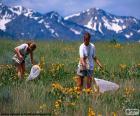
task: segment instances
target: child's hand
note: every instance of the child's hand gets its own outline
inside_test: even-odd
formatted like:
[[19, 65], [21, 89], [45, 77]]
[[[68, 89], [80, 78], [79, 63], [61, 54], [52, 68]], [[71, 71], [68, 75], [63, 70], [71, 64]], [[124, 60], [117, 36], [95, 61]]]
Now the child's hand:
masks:
[[19, 60], [22, 61], [23, 60], [23, 56], [21, 55], [19, 55]]

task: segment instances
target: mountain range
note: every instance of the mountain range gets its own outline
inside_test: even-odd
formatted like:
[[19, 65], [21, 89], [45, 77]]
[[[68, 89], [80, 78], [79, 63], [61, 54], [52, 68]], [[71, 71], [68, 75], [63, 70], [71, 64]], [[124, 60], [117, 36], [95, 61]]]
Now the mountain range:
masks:
[[66, 17], [62, 17], [61, 15], [54, 11], [43, 14], [27, 8], [20, 6], [16, 6], [12, 7], [4, 5], [4, 4], [0, 3], [0, 38], [4, 38], [6, 37], [12, 39], [39, 39], [43, 40], [50, 39], [73, 40], [80, 40], [85, 32], [89, 32], [91, 34], [91, 38], [92, 40], [105, 41], [109, 41], [113, 39], [114, 39], [121, 42], [130, 41], [139, 41], [140, 39], [140, 20], [133, 17], [119, 16], [114, 15], [97, 8], [91, 8], [86, 10]]

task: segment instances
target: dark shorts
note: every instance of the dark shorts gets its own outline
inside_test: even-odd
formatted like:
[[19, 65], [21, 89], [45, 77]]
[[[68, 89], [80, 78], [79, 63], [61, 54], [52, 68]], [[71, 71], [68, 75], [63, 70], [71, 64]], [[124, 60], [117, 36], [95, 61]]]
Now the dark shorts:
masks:
[[13, 65], [17, 66], [21, 64], [24, 64], [25, 62], [25, 60], [24, 60], [21, 62], [20, 63], [12, 59], [13, 63]]
[[93, 75], [93, 70], [80, 70], [78, 67], [77, 71], [77, 75], [83, 77], [92, 77]]
[[16, 54], [12, 57], [13, 63], [13, 64], [17, 66], [18, 65], [25, 63], [25, 57], [22, 61], [20, 60], [19, 59]]

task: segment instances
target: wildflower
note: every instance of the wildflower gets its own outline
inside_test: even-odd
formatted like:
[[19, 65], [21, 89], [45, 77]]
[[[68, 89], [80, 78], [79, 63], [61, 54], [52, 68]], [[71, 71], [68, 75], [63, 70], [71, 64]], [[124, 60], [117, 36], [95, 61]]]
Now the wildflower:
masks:
[[74, 93], [78, 94], [78, 96], [81, 92], [81, 88], [79, 87], [74, 87]]
[[126, 87], [124, 90], [126, 96], [128, 96], [132, 94], [135, 90], [133, 87]]
[[94, 87], [94, 91], [95, 93], [99, 93], [99, 86], [97, 85], [92, 86]]
[[126, 69], [127, 65], [125, 64], [120, 64], [120, 68], [123, 70]]
[[92, 89], [90, 88], [86, 88], [88, 89], [83, 89], [83, 92], [85, 92], [89, 94], [89, 93], [93, 93]]
[[71, 105], [74, 106], [76, 105], [75, 102], [72, 102]]
[[61, 100], [57, 100], [55, 103], [55, 106], [56, 108], [60, 108], [60, 106], [62, 102]]
[[136, 65], [138, 66], [136, 67], [140, 68], [140, 63]]
[[122, 46], [121, 45], [117, 43], [117, 45], [116, 43], [114, 47], [117, 48], [122, 48]]
[[73, 91], [72, 87], [71, 89], [70, 87], [68, 90], [68, 93], [72, 93]]
[[94, 71], [97, 72], [97, 68], [95, 66]]
[[103, 116], [100, 114], [96, 115], [99, 116]]
[[88, 116], [96, 116], [94, 110], [90, 107], [89, 106], [88, 112]]
[[117, 116], [117, 113], [116, 112], [112, 112], [112, 116]]
[[64, 88], [58, 83], [53, 83], [52, 86], [53, 88], [62, 90]]

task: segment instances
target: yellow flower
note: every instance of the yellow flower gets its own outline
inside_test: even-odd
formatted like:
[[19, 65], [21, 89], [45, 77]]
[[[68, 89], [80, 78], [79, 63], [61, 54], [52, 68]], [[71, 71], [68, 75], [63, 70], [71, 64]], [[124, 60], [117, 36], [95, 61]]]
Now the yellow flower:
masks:
[[126, 87], [124, 90], [126, 96], [130, 95], [136, 90], [132, 87]]
[[96, 115], [99, 116], [103, 116], [100, 114]]
[[123, 70], [126, 69], [127, 65], [125, 64], [120, 64], [120, 68]]
[[96, 116], [95, 112], [94, 111], [91, 107], [89, 107], [88, 112], [88, 116]]
[[83, 89], [83, 92], [89, 93], [93, 93], [92, 89], [90, 88], [85, 88], [87, 89]]
[[57, 100], [55, 103], [55, 107], [58, 108], [59, 108], [62, 102], [61, 100]]
[[64, 88], [58, 83], [53, 83], [52, 86], [53, 88], [62, 90]]
[[117, 44], [119, 43], [115, 44], [115, 46], [113, 47], [118, 48], [122, 48], [121, 44]]
[[74, 87], [74, 91], [73, 89], [74, 93], [75, 93], [79, 95], [81, 92], [81, 91], [80, 87]]
[[73, 89], [71, 88], [69, 88], [68, 91], [68, 93], [72, 93]]
[[95, 93], [99, 93], [99, 86], [97, 85], [95, 85], [93, 86], [94, 90]]
[[75, 102], [72, 102], [71, 105], [74, 106], [76, 105]]
[[116, 112], [112, 112], [112, 116], [117, 116], [117, 113]]
[[138, 66], [136, 67], [139, 67], [140, 69], [140, 63], [136, 65]]

